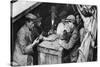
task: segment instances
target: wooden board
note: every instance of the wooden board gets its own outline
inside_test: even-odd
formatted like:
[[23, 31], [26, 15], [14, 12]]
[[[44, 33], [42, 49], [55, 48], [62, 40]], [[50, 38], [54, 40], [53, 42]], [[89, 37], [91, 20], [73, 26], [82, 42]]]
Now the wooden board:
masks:
[[38, 64], [56, 64], [61, 63], [62, 51], [63, 48], [61, 47], [60, 46], [58, 42], [58, 40], [52, 42], [48, 41], [43, 41], [38, 47], [38, 53], [39, 51], [38, 58]]

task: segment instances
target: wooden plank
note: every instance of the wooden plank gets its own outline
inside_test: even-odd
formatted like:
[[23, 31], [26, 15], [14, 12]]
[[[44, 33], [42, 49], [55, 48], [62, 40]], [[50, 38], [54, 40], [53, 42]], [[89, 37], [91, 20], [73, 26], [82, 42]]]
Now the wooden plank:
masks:
[[38, 45], [41, 47], [49, 48], [52, 49], [57, 50], [61, 50], [61, 52], [63, 48], [59, 45], [59, 40], [54, 40], [56, 41], [44, 41], [40, 44]]
[[[39, 63], [37, 64], [56, 64], [61, 63], [61, 57], [57, 56], [58, 55], [53, 55], [45, 53], [41, 53], [43, 52], [39, 53], [38, 60]], [[44, 55], [44, 56], [43, 57], [43, 55]]]
[[[47, 42], [45, 42], [39, 45], [38, 47], [38, 51], [40, 54], [39, 54], [39, 59], [38, 60], [42, 60], [39, 62], [39, 64], [58, 64], [58, 63], [61, 63], [61, 58], [62, 58], [62, 48], [60, 48], [60, 46], [59, 47], [57, 46], [59, 49], [54, 49], [55, 47], [51, 48], [53, 46], [57, 45], [58, 43], [54, 43], [57, 42], [56, 40], [53, 44], [49, 42], [49, 44], [46, 44]], [[45, 57], [42, 58], [41, 56], [42, 54], [45, 54]], [[47, 46], [50, 45], [51, 47]], [[45, 44], [44, 46], [43, 44]], [[52, 44], [51, 46], [50, 44]], [[45, 58], [45, 60], [43, 58]], [[45, 46], [45, 45], [47, 45]], [[43, 53], [41, 54], [41, 53]], [[43, 63], [44, 62], [44, 63]]]
[[61, 56], [62, 52], [60, 51], [54, 50], [47, 48], [42, 47], [38, 47], [38, 50], [41, 54], [41, 52], [44, 53], [51, 54], [52, 55], [56, 55], [61, 57], [62, 55]]
[[[47, 41], [45, 41], [40, 44], [39, 43], [38, 50], [39, 54], [40, 52], [39, 58], [40, 56], [39, 60], [40, 60], [42, 61], [38, 64], [43, 64], [43, 60], [44, 62], [44, 64], [56, 64], [61, 63], [62, 53], [63, 48], [58, 45], [59, 44], [57, 40], [55, 41], [51, 41], [53, 42]], [[45, 54], [45, 58], [44, 56], [45, 60], [44, 61], [42, 57], [41, 59], [41, 57], [41, 53]]]

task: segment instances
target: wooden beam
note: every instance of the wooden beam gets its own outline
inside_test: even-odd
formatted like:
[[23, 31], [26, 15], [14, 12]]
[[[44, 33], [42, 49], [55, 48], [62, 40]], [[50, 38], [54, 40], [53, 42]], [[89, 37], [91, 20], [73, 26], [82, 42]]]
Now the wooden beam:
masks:
[[[24, 16], [32, 10], [41, 4], [41, 2], [37, 2], [36, 4], [33, 5], [18, 15], [14, 17], [14, 18], [11, 16], [12, 19], [12, 23], [16, 22], [17, 20]], [[12, 10], [12, 8], [11, 9]], [[12, 3], [11, 4], [12, 4]], [[12, 6], [11, 6], [12, 7]], [[12, 13], [12, 12], [11, 12]], [[11, 15], [12, 15], [12, 14]]]

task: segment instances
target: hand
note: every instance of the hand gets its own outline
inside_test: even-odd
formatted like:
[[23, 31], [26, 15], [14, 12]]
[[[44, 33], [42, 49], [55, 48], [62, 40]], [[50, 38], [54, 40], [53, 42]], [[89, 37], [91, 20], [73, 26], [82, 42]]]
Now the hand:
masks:
[[41, 35], [40, 34], [39, 39], [43, 39], [43, 35]]
[[47, 33], [50, 34], [54, 33], [53, 32], [53, 30], [51, 30]]
[[32, 44], [33, 45], [34, 45], [39, 42], [39, 41], [38, 37], [37, 40], [36, 38]]
[[35, 43], [38, 43], [39, 41], [38, 37], [35, 41]]

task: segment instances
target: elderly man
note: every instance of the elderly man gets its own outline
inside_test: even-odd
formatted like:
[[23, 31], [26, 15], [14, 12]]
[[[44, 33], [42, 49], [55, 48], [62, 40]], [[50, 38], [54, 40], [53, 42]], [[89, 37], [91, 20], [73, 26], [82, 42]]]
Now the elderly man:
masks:
[[[37, 34], [36, 31], [38, 30], [34, 30], [35, 22], [40, 22], [40, 19], [36, 18], [38, 17], [30, 13], [26, 15], [26, 20], [25, 24], [21, 27], [17, 34], [17, 37], [15, 45], [15, 50], [13, 56], [13, 65], [19, 65], [17, 66], [26, 65], [32, 65], [33, 63], [33, 59], [32, 54], [34, 53], [33, 48], [34, 45], [40, 41], [36, 39], [36, 40], [32, 39], [35, 37], [32, 35]], [[36, 33], [33, 33], [33, 29], [34, 31]], [[40, 23], [37, 25], [40, 26]], [[32, 41], [34, 40], [34, 42]]]

